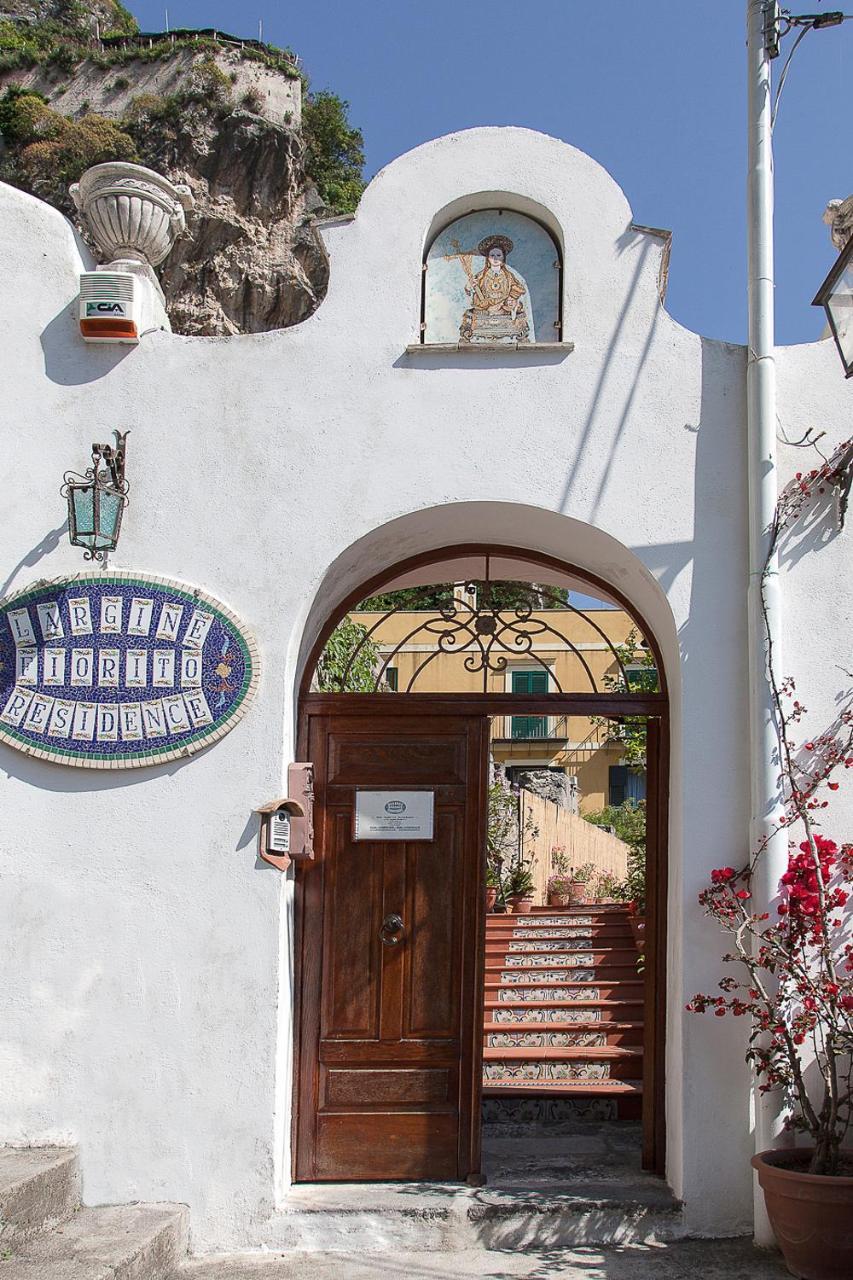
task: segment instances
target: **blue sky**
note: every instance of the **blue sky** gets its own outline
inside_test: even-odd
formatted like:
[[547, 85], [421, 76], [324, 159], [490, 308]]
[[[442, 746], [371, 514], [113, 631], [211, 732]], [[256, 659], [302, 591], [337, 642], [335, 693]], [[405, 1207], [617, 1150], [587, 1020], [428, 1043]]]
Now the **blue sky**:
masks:
[[[475, 125], [518, 124], [556, 135], [591, 154], [624, 188], [638, 223], [671, 229], [674, 235], [667, 308], [683, 325], [712, 337], [743, 343], [746, 334], [745, 251], [745, 0], [644, 0], [527, 0], [523, 5], [511, 0], [307, 0], [282, 6], [269, 0], [168, 0], [170, 26], [216, 26], [233, 34], [257, 37], [260, 19], [265, 40], [296, 50], [315, 89], [330, 88], [351, 103], [351, 118], [365, 133], [368, 177], [396, 156], [433, 137]], [[813, 340], [822, 330], [821, 313], [809, 304], [835, 255], [820, 217], [828, 199], [853, 193], [847, 122], [853, 66], [853, 24], [808, 34], [795, 55], [783, 94], [776, 131], [777, 341], [787, 343]], [[164, 29], [165, 4], [131, 0], [129, 6], [145, 31]], [[835, 7], [835, 0], [809, 0], [800, 13]]]

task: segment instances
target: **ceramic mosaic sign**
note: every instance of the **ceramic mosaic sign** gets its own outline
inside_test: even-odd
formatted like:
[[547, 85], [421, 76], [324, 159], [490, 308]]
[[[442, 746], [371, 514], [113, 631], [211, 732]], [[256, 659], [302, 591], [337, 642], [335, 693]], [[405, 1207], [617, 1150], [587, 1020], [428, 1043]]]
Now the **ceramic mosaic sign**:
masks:
[[459, 218], [439, 233], [428, 251], [425, 278], [424, 343], [467, 343], [476, 344], [553, 342], [560, 341], [560, 266], [558, 247], [544, 227], [526, 216], [509, 211], [495, 209], [478, 211]]
[[26, 753], [56, 763], [99, 768], [124, 768], [165, 762], [194, 753], [228, 733], [244, 712], [258, 684], [258, 655], [253, 641], [235, 615], [211, 597], [186, 585], [149, 576], [92, 573], [36, 585], [0, 602], [0, 739]]

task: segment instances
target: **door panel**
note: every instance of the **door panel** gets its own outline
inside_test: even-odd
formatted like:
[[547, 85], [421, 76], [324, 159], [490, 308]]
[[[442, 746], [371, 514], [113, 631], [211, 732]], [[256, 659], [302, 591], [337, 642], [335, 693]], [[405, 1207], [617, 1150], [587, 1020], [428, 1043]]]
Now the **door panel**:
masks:
[[[488, 724], [484, 717], [347, 715], [310, 715], [308, 744], [315, 767], [316, 860], [298, 866], [301, 883], [301, 974], [295, 1175], [298, 1180], [463, 1179], [479, 1171], [479, 1115], [474, 1103], [481, 1060], [483, 894], [482, 890]], [[434, 839], [427, 841], [355, 841], [353, 837], [356, 788], [433, 790], [435, 806]], [[398, 942], [383, 943], [379, 929], [394, 914], [402, 917], [405, 928]]]
[[[326, 953], [324, 971], [328, 976], [323, 992], [324, 1035], [339, 1037], [378, 1038], [380, 1032], [380, 1010], [376, 977], [382, 961], [381, 944], [370, 922], [382, 905], [382, 858], [349, 840], [351, 821], [350, 814], [337, 808], [330, 816], [337, 856], [328, 865], [326, 897], [326, 927], [323, 936]], [[353, 911], [352, 904], [353, 892], [363, 895], [370, 907], [368, 911]]]
[[462, 863], [464, 854], [464, 814], [459, 810], [436, 814], [436, 834], [441, 855], [437, 858], [431, 845], [412, 844], [409, 851], [410, 871], [409, 917], [413, 923], [411, 943], [404, 954], [407, 972], [407, 1024], [404, 1031], [405, 1036], [458, 1037], [459, 1009], [458, 984], [435, 980], [437, 975], [448, 974], [459, 954], [462, 941], [458, 931], [460, 922], [456, 899], [456, 887], [464, 878]]

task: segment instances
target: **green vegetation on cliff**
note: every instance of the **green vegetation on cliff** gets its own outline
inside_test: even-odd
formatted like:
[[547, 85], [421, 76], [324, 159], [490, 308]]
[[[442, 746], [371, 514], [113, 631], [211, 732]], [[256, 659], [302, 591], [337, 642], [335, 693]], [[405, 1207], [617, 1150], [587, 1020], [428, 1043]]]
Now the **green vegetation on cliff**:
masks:
[[349, 104], [329, 91], [321, 91], [307, 96], [303, 105], [302, 127], [307, 147], [306, 172], [315, 183], [325, 203], [336, 212], [354, 212], [365, 185], [362, 176], [365, 161], [363, 136], [361, 131], [350, 126], [347, 114]]
[[[91, 53], [91, 43], [97, 29], [101, 38], [136, 35], [138, 28], [136, 20], [117, 0], [99, 0], [94, 4], [86, 4], [76, 0], [33, 3], [33, 10], [42, 15], [33, 22], [0, 17], [0, 71], [43, 65], [69, 71]], [[14, 7], [0, 4], [0, 11]]]
[[[45, 69], [57, 90], [40, 85], [50, 97], [50, 106], [41, 96], [12, 84], [0, 101], [0, 177], [69, 212], [67, 188], [90, 165], [111, 159], [154, 163], [151, 127], [177, 128], [186, 106], [217, 119], [238, 109], [257, 111], [259, 104], [249, 93], [234, 102], [228, 76], [214, 60], [213, 54], [224, 47], [243, 60], [260, 62], [284, 76], [303, 80], [302, 134], [305, 146], [304, 175], [315, 184], [324, 204], [335, 213], [353, 212], [363, 189], [364, 150], [362, 133], [348, 123], [348, 104], [329, 90], [312, 93], [291, 51], [254, 43], [243, 46], [219, 39], [213, 31], [179, 32], [151, 40], [139, 38], [135, 18], [115, 0], [35, 0], [0, 0], [0, 70], [9, 84], [13, 70]], [[121, 120], [88, 113], [75, 121], [55, 109], [63, 92], [63, 83], [83, 62], [104, 68], [127, 65], [130, 75], [115, 79], [123, 89], [134, 83], [128, 63], [166, 60], [186, 49], [207, 55], [196, 65], [179, 92], [166, 96], [136, 95]]]
[[62, 209], [70, 211], [68, 188], [90, 166], [110, 160], [139, 161], [139, 156], [133, 138], [114, 121], [92, 113], [74, 122], [51, 109], [41, 95], [12, 86], [0, 100], [0, 131], [10, 153], [0, 165], [0, 176]]

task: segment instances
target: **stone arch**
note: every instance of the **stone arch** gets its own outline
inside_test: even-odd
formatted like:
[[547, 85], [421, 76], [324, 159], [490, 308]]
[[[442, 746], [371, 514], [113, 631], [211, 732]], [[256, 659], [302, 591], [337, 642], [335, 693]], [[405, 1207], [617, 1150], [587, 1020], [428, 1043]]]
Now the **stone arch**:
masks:
[[674, 618], [662, 587], [638, 556], [604, 531], [559, 513], [528, 505], [506, 502], [472, 501], [425, 508], [398, 517], [366, 533], [339, 554], [325, 572], [306, 615], [296, 665], [296, 690], [306, 693], [315, 656], [325, 635], [344, 614], [353, 594], [370, 581], [393, 572], [394, 567], [417, 555], [474, 544], [510, 547], [521, 553], [545, 555], [611, 587], [644, 623], [660, 652], [661, 668], [672, 705], [677, 702], [680, 685], [678, 640]]
[[[603, 587], [635, 617], [654, 649], [665, 695], [665, 710], [652, 713], [656, 743], [648, 759], [655, 758], [657, 803], [650, 809], [650, 840], [655, 842], [649, 891], [646, 1025], [651, 1031], [651, 1048], [647, 1060], [650, 1107], [644, 1111], [644, 1161], [678, 1188], [681, 1180], [682, 1146], [680, 994], [678, 973], [669, 971], [666, 956], [680, 953], [682, 938], [680, 828], [681, 819], [680, 712], [680, 674], [678, 636], [670, 605], [658, 581], [636, 553], [604, 531], [560, 513], [523, 504], [494, 501], [471, 501], [428, 507], [402, 515], [370, 531], [342, 551], [325, 571], [306, 616], [297, 662], [298, 703], [310, 706], [310, 678], [327, 636], [357, 600], [395, 579], [395, 569], [415, 562], [444, 564], [454, 551], [489, 548], [528, 556], [530, 565], [561, 565], [594, 589]], [[338, 694], [325, 696], [344, 700], [358, 695]]]

